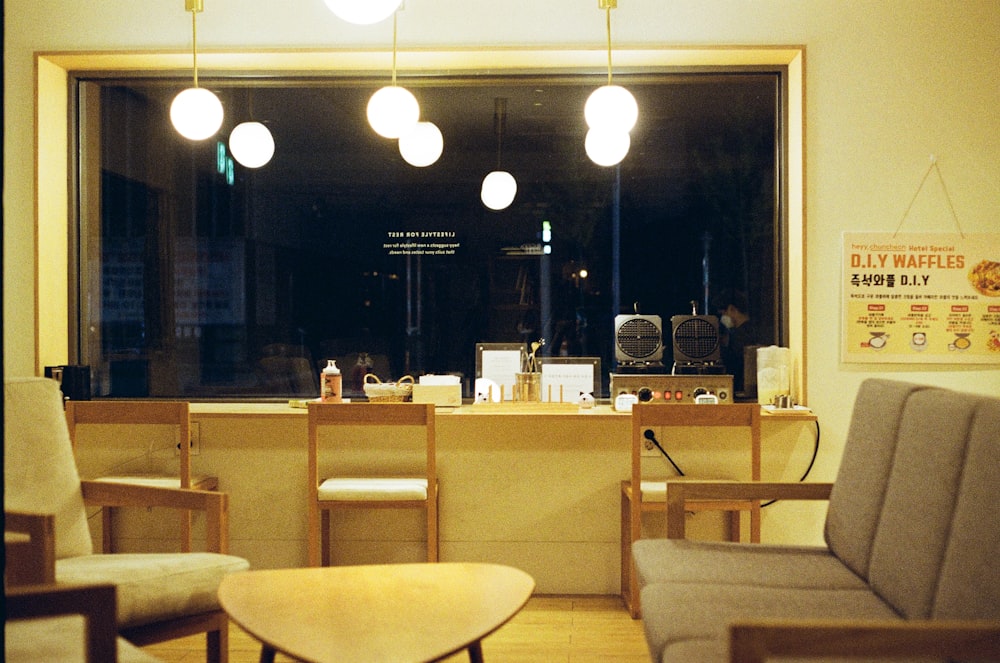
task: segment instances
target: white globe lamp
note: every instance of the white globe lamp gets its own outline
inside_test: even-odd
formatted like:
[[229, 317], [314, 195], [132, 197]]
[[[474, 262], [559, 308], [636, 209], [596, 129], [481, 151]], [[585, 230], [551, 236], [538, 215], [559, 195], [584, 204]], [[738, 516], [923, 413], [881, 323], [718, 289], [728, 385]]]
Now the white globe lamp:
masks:
[[412, 130], [419, 120], [419, 105], [413, 94], [404, 88], [396, 85], [390, 85], [380, 89], [372, 95], [367, 106], [367, 116], [370, 124], [374, 131], [383, 137], [397, 139]]
[[271, 160], [275, 150], [275, 145], [272, 134], [263, 123], [252, 121], [247, 121], [237, 125], [230, 134], [229, 141], [230, 150], [235, 160], [245, 167], [250, 168], [258, 168], [263, 166]]
[[638, 107], [634, 96], [624, 87], [609, 84], [598, 88], [590, 95], [585, 105], [584, 113], [588, 127], [592, 129], [613, 129], [619, 132], [628, 133], [635, 126], [638, 116]]
[[492, 210], [499, 211], [507, 208], [512, 203], [517, 191], [517, 182], [509, 172], [503, 171], [492, 171], [483, 180], [481, 192], [481, 198], [484, 205]]
[[205, 88], [194, 87], [183, 90], [176, 95], [170, 106], [170, 115], [171, 121], [176, 130], [184, 137], [196, 141], [203, 140], [212, 136], [220, 129], [223, 119], [223, 108], [221, 102], [215, 94]]
[[585, 137], [585, 149], [588, 156], [597, 165], [607, 167], [616, 165], [624, 159], [630, 149], [630, 133], [612, 130], [590, 129]]
[[399, 138], [398, 146], [402, 158], [408, 163], [416, 167], [426, 167], [436, 162], [443, 152], [443, 137], [441, 131], [433, 122], [418, 122], [411, 130]]
[[337, 16], [347, 22], [358, 25], [368, 25], [380, 22], [393, 14], [402, 4], [402, 0], [324, 0], [328, 8]]

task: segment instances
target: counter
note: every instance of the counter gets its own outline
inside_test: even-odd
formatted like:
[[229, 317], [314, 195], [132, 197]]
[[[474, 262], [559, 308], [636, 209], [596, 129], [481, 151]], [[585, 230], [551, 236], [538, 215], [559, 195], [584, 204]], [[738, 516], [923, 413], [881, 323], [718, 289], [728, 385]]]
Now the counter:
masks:
[[[439, 408], [436, 425], [440, 490], [440, 561], [496, 562], [523, 568], [535, 578], [539, 594], [617, 594], [619, 590], [620, 482], [630, 476], [630, 415], [601, 404], [588, 411], [560, 404], [519, 406], [508, 403]], [[248, 558], [254, 568], [300, 567], [306, 563], [307, 411], [280, 403], [234, 403], [191, 403], [191, 419], [199, 453], [193, 457], [194, 472], [218, 476], [220, 488], [230, 494], [231, 552]], [[335, 522], [333, 551], [338, 563], [409, 562], [423, 560], [424, 547], [420, 516], [417, 512], [380, 510], [349, 513]], [[712, 431], [683, 429], [684, 435], [659, 436], [687, 475], [721, 478], [749, 478], [749, 434], [739, 440], [740, 430], [719, 436]], [[799, 480], [814, 454], [815, 416], [808, 414], [762, 416], [763, 479]], [[823, 514], [782, 513], [781, 504], [763, 510], [763, 541], [816, 543]], [[172, 535], [172, 520], [160, 514], [130, 513], [122, 514], [120, 550], [150, 550]], [[688, 526], [704, 538], [722, 538], [722, 515], [705, 512]], [[81, 473], [94, 471], [94, 452], [81, 445]], [[661, 521], [644, 523], [644, 536], [663, 536]], [[145, 454], [170, 462], [144, 437]], [[156, 536], [145, 535], [145, 528], [154, 528]]]

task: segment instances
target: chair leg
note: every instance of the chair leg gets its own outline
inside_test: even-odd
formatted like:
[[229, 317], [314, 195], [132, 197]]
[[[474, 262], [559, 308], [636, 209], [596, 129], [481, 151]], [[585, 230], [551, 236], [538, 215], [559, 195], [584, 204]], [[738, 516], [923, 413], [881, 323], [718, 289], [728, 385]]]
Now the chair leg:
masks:
[[181, 551], [186, 553], [192, 551], [192, 513], [189, 511], [180, 511], [181, 527]]
[[320, 566], [326, 567], [331, 565], [330, 537], [331, 535], [331, 512], [325, 508], [320, 511], [320, 539], [319, 543], [320, 553]]
[[103, 553], [108, 554], [115, 552], [114, 547], [113, 524], [113, 507], [105, 506], [101, 508], [102, 516], [102, 549]]
[[739, 543], [741, 539], [741, 511], [735, 509], [729, 512], [729, 526], [730, 524], [729, 541]]
[[623, 488], [621, 492], [621, 549], [620, 553], [621, 561], [621, 568], [620, 589], [622, 598], [626, 608], [633, 619], [639, 618], [641, 613], [638, 594], [637, 581], [634, 571], [631, 550], [634, 529], [632, 521], [631, 497]]
[[435, 491], [434, 499], [427, 504], [427, 521], [426, 525], [427, 533], [427, 561], [430, 563], [435, 563], [439, 561], [439, 545], [438, 522], [438, 506], [437, 491]]
[[228, 623], [215, 630], [208, 631], [206, 634], [206, 659], [207, 663], [228, 663], [229, 644], [228, 633]]

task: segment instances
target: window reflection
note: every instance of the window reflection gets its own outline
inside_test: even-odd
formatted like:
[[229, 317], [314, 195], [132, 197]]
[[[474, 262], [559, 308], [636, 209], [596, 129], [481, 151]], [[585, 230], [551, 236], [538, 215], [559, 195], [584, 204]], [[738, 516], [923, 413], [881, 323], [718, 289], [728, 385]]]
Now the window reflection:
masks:
[[[434, 165], [417, 169], [402, 160], [395, 142], [377, 136], [367, 125], [364, 105], [381, 83], [367, 80], [206, 81], [224, 100], [227, 119], [217, 140], [191, 143], [174, 134], [165, 115], [175, 84], [160, 79], [92, 80], [101, 87], [101, 219], [82, 218], [81, 236], [101, 248], [94, 254], [99, 267], [80, 325], [100, 337], [84, 339], [99, 395], [198, 397], [316, 396], [318, 370], [332, 357], [345, 370], [345, 395], [358, 395], [365, 371], [387, 380], [430, 372], [475, 376], [475, 343], [546, 341], [545, 354], [600, 357], [605, 368], [614, 367], [613, 318], [639, 304], [642, 312], [669, 318], [692, 310], [716, 315], [712, 295], [729, 288], [746, 294], [759, 343], [780, 342], [779, 276], [775, 267], [779, 233], [779, 75], [775, 73], [616, 75], [636, 96], [641, 111], [629, 155], [618, 168], [593, 165], [584, 152], [583, 104], [600, 77], [406, 80], [420, 101], [423, 119], [436, 123], [444, 137], [444, 152]], [[498, 97], [508, 100], [502, 159], [519, 184], [513, 205], [493, 212], [480, 201], [481, 179], [498, 165], [493, 105]], [[223, 140], [235, 124], [248, 119], [265, 122], [275, 139], [275, 157], [259, 170], [234, 164]]]

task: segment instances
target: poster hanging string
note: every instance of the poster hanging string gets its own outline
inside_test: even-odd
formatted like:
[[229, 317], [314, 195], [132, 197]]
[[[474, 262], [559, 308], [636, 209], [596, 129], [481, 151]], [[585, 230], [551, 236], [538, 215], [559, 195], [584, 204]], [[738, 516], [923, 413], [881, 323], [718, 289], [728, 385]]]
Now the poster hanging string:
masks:
[[894, 239], [895, 238], [910, 212], [926, 181], [932, 171], [936, 171], [937, 175], [956, 226], [960, 235], [964, 239], [964, 233], [962, 229], [949, 193], [943, 177], [940, 171], [935, 154], [930, 157], [930, 165], [924, 175], [914, 195], [906, 209], [896, 229], [893, 234]]

